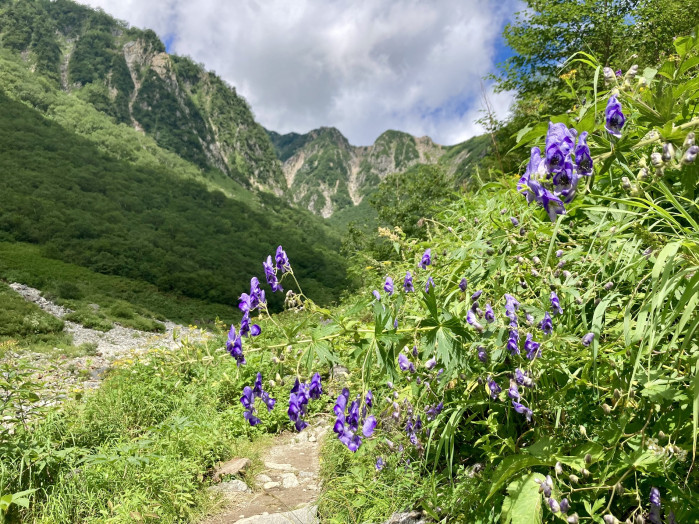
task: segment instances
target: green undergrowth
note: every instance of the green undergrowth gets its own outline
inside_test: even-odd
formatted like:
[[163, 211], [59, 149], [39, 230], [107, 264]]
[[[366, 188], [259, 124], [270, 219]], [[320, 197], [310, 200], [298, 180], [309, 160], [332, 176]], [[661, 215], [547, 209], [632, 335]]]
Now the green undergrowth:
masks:
[[[14, 435], [0, 431], [0, 493], [20, 493], [29, 490], [31, 503], [28, 509], [13, 504], [7, 522], [57, 523], [62, 522], [193, 522], [217, 503], [216, 496], [206, 491], [216, 463], [236, 456], [253, 458], [252, 472], [259, 468], [259, 450], [267, 444], [267, 435], [280, 431], [288, 420], [283, 406], [289, 380], [265, 381], [265, 389], [280, 401], [280, 407], [269, 413], [259, 413], [265, 424], [254, 428], [247, 425], [239, 399], [244, 386], [253, 384], [257, 369], [267, 378], [276, 374], [269, 364], [262, 363], [261, 352], [250, 351], [247, 365], [239, 369], [222, 347], [226, 338], [222, 336], [203, 345], [187, 345], [176, 352], [152, 351], [135, 361], [119, 361], [96, 392], [75, 395], [60, 408], [40, 411], [42, 416], [17, 427]], [[39, 387], [33, 379], [19, 377], [5, 386], [18, 393], [24, 391], [27, 400]], [[12, 412], [11, 405], [0, 403], [4, 413]], [[24, 369], [24, 364], [17, 362], [12, 369]], [[270, 337], [275, 331], [263, 325]]]
[[[41, 290], [45, 297], [74, 311], [65, 318], [80, 323], [89, 328], [109, 331], [115, 322], [125, 326], [148, 331], [164, 331], [162, 321], [167, 320], [184, 324], [211, 324], [215, 318], [230, 318], [238, 315], [235, 308], [221, 304], [213, 304], [190, 298], [172, 295], [159, 291], [156, 287], [144, 282], [111, 275], [106, 275], [78, 266], [43, 256], [40, 246], [20, 243], [0, 242], [0, 278], [10, 282], [18, 282]], [[28, 335], [18, 327], [13, 328], [8, 324], [4, 335], [11, 336]], [[23, 300], [18, 294], [14, 301]], [[46, 313], [40, 312], [45, 316], [51, 316]]]

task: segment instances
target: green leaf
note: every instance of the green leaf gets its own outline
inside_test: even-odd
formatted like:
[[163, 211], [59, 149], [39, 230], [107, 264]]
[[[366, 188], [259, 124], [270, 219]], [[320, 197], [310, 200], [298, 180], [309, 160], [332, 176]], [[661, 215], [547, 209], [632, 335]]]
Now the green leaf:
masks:
[[542, 497], [539, 493], [539, 485], [536, 481], [540, 482], [544, 480], [544, 476], [538, 473], [530, 473], [515, 481], [508, 485], [508, 494], [503, 503], [501, 521], [504, 524], [536, 524], [542, 522]]
[[699, 359], [697, 359], [693, 381], [693, 463], [696, 457], [697, 441], [697, 436], [699, 432]]
[[551, 460], [543, 460], [530, 455], [519, 454], [505, 457], [494, 473], [491, 489], [486, 499], [486, 501], [492, 497], [505, 483], [509, 478], [522, 469], [535, 466], [544, 465], [552, 465]]

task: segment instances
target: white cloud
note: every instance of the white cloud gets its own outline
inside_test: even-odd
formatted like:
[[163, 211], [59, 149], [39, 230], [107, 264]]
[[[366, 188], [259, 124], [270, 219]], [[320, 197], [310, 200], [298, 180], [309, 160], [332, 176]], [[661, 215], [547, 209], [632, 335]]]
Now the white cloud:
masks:
[[[356, 145], [370, 144], [384, 129], [400, 129], [416, 135], [430, 135], [437, 143], [452, 144], [483, 131], [473, 121], [481, 116], [481, 78], [493, 70], [496, 47], [503, 25], [518, 4], [516, 0], [489, 1], [485, 0], [361, 0], [352, 2], [336, 0], [148, 0], [80, 0], [139, 27], [154, 29], [163, 38], [174, 36], [171, 52], [186, 55], [214, 70], [236, 88], [249, 102], [260, 124], [279, 132], [304, 132], [320, 126], [336, 126]], [[507, 92], [490, 96], [499, 116], [503, 116], [512, 98]]]

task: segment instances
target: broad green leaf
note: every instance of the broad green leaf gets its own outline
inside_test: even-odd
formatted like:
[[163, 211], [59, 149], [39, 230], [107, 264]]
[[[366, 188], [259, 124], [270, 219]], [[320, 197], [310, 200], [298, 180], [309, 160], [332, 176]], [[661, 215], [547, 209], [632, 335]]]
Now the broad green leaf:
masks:
[[503, 524], [537, 524], [542, 522], [542, 506], [543, 498], [539, 491], [539, 486], [541, 481], [545, 480], [544, 476], [538, 473], [530, 473], [515, 481], [508, 485], [507, 489], [508, 494], [503, 503], [501, 522]]
[[493, 475], [492, 486], [486, 500], [490, 499], [513, 475], [522, 469], [535, 466], [544, 465], [552, 465], [556, 461], [548, 460], [543, 460], [530, 455], [519, 454], [505, 457], [497, 468]]

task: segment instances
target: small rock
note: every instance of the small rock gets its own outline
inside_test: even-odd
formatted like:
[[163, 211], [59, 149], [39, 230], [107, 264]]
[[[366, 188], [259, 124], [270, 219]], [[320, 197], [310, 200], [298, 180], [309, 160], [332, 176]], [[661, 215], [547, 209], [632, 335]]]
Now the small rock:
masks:
[[307, 432], [302, 432], [300, 433], [294, 437], [294, 441], [297, 442], [306, 442], [309, 440], [309, 436]]
[[265, 484], [263, 483], [271, 482], [272, 480], [270, 477], [264, 474], [261, 474], [256, 477], [256, 481], [260, 484]]
[[292, 471], [296, 469], [290, 464], [284, 464], [269, 462], [265, 462], [265, 467], [268, 469], [278, 470], [285, 471]]
[[316, 476], [317, 475], [313, 472], [306, 471], [302, 471], [300, 472], [299, 473], [299, 477], [304, 478], [311, 478]]
[[309, 435], [308, 440], [310, 442], [316, 442], [317, 440], [317, 438], [313, 435]]
[[264, 489], [267, 490], [275, 488], [280, 486], [281, 484], [278, 482], [266, 482], [263, 486]]
[[286, 473], [281, 475], [282, 479], [282, 484], [283, 488], [287, 489], [294, 488], [299, 486], [299, 482], [296, 476], [292, 473]]
[[343, 376], [347, 377], [349, 376], [349, 372], [348, 368], [345, 367], [340, 365], [336, 365], [332, 367], [331, 376], [334, 378], [339, 378]]
[[427, 522], [420, 511], [412, 511], [410, 512], [403, 512], [395, 513], [383, 524], [424, 524]]
[[237, 457], [225, 462], [216, 469], [213, 475], [214, 482], [219, 482], [225, 475], [236, 475], [247, 468], [251, 465], [250, 459]]
[[293, 511], [282, 513], [276, 513], [265, 515], [258, 515], [241, 520], [236, 524], [288, 524], [293, 522], [295, 524], [316, 524], [320, 522], [317, 516], [317, 506], [307, 506]]
[[247, 484], [240, 480], [236, 479], [231, 481], [223, 482], [210, 488], [210, 489], [223, 492], [249, 492], [251, 491]]

